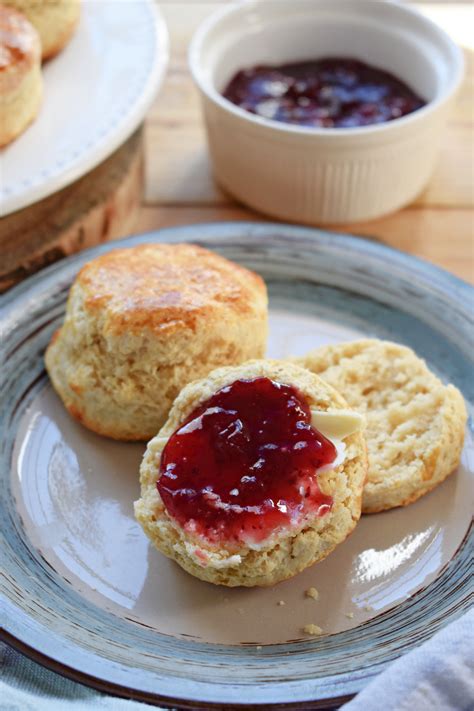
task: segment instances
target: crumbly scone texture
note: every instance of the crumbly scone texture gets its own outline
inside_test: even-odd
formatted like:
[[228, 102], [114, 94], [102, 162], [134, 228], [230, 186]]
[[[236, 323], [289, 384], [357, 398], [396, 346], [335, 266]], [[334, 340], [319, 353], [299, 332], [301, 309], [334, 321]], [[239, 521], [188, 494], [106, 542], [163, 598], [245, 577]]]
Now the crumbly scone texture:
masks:
[[411, 503], [438, 485], [458, 466], [463, 446], [467, 414], [462, 394], [452, 385], [444, 385], [428, 368], [425, 362], [410, 349], [395, 343], [370, 339], [319, 347], [304, 357], [291, 360], [317, 374], [341, 393], [351, 407], [365, 415], [367, 426], [366, 433], [369, 461], [368, 479], [363, 494], [362, 513], [374, 513]]
[[135, 515], [153, 544], [163, 553], [174, 560], [189, 573], [208, 582], [229, 586], [268, 586], [293, 576], [307, 567], [324, 558], [351, 533], [360, 518], [362, 491], [366, 476], [367, 464], [365, 440], [361, 432], [346, 438], [346, 458], [343, 464], [330, 471], [320, 472], [318, 476], [319, 489], [333, 497], [332, 510], [323, 516], [306, 520], [299, 529], [282, 531], [255, 547], [245, 545], [233, 546], [222, 543], [219, 548], [198, 537], [194, 539], [168, 515], [156, 486], [159, 476], [161, 454], [169, 438], [197, 406], [212, 396], [215, 392], [239, 379], [267, 377], [281, 383], [296, 387], [308, 400], [311, 407], [327, 411], [347, 408], [346, 402], [335, 390], [313, 374], [297, 366], [279, 361], [257, 360], [238, 366], [217, 369], [202, 380], [189, 384], [179, 395], [163, 428], [149, 443], [140, 468], [141, 497], [135, 504]]
[[46, 367], [54, 387], [70, 413], [92, 431], [117, 439], [146, 441], [153, 437], [165, 421], [175, 397], [188, 382], [204, 376], [218, 366], [236, 364], [265, 355], [267, 335], [267, 296], [265, 284], [258, 275], [207, 250], [191, 244], [146, 244], [131, 248], [114, 250], [91, 261], [80, 271], [70, 291], [64, 324], [52, 339], [45, 356]]
[[41, 103], [43, 88], [41, 69], [41, 48], [38, 33], [28, 19], [14, 9], [0, 5], [0, 147], [7, 145], [23, 132], [36, 117]]
[[68, 43], [78, 23], [80, 15], [80, 0], [3, 0], [3, 4], [13, 7], [25, 15], [38, 31], [41, 42], [43, 60], [53, 57]]

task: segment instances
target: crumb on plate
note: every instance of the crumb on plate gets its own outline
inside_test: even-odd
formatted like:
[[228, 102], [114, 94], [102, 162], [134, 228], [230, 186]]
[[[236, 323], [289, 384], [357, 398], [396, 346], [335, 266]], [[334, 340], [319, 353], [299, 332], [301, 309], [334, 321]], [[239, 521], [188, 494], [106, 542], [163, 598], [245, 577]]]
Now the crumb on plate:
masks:
[[317, 636], [323, 634], [323, 632], [322, 628], [317, 625], [313, 624], [306, 624], [303, 629], [304, 633], [309, 634], [307, 635]]

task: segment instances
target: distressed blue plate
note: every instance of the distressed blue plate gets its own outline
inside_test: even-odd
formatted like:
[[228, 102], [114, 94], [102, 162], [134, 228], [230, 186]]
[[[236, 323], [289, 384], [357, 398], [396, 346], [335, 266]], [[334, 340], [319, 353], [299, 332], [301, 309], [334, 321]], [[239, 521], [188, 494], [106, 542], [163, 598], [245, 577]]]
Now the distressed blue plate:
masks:
[[[468, 431], [461, 467], [444, 484], [411, 506], [363, 518], [352, 536], [323, 562], [269, 590], [220, 589], [192, 578], [153, 549], [134, 520], [132, 502], [138, 495], [138, 467], [144, 446], [109, 441], [92, 434], [70, 419], [49, 385], [43, 366], [43, 351], [63, 315], [68, 290], [79, 268], [88, 260], [117, 246], [114, 242], [60, 262], [8, 293], [2, 300], [1, 465], [2, 568], [6, 572], [1, 584], [5, 639], [41, 663], [65, 675], [108, 692], [156, 703], [189, 707], [234, 704], [328, 707], [342, 702], [361, 689], [392, 660], [430, 637], [468, 608], [473, 466], [472, 432]], [[387, 338], [412, 346], [442, 378], [459, 386], [473, 412], [473, 288], [433, 266], [365, 239], [284, 225], [232, 223], [170, 229], [121, 241], [121, 246], [153, 241], [194, 241], [262, 273], [270, 289], [270, 356], [298, 355], [319, 344], [367, 336]], [[327, 635], [310, 639], [300, 631], [307, 623], [319, 624]], [[320, 590], [317, 602], [303, 594], [310, 585]]]

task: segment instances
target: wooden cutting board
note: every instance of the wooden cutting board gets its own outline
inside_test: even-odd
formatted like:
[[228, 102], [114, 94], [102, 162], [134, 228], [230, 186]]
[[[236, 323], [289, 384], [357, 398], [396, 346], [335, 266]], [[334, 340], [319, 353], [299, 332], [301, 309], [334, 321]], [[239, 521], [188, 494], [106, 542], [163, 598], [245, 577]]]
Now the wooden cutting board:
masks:
[[131, 234], [137, 209], [142, 196], [143, 174], [143, 131], [141, 127], [108, 159], [82, 178], [55, 194], [35, 204], [0, 219], [0, 292], [4, 291], [43, 267], [63, 257], [100, 243]]

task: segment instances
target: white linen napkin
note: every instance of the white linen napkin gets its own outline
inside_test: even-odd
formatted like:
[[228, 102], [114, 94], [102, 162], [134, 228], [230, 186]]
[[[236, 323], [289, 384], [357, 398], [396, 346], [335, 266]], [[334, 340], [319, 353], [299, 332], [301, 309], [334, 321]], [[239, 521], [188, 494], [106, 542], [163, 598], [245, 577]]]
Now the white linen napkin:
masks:
[[422, 645], [393, 662], [388, 668], [369, 684], [352, 700], [342, 707], [344, 711], [474, 711], [474, 609], [443, 629]]

